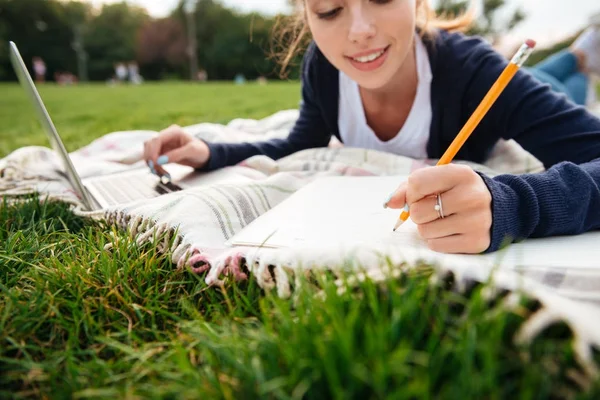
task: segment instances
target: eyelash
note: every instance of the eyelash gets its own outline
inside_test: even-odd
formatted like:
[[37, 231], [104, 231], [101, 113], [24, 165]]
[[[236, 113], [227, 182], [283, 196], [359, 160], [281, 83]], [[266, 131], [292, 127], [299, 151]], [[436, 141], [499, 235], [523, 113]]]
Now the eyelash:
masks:
[[334, 18], [338, 15], [339, 11], [341, 11], [341, 6], [330, 11], [322, 13], [317, 13], [318, 18], [324, 20], [330, 20]]
[[[342, 9], [342, 7], [338, 7], [330, 11], [322, 13], [317, 13], [318, 18], [325, 20], [331, 20], [335, 18], [339, 13]], [[390, 2], [393, 0], [373, 0], [374, 3], [379, 4], [385, 4]]]

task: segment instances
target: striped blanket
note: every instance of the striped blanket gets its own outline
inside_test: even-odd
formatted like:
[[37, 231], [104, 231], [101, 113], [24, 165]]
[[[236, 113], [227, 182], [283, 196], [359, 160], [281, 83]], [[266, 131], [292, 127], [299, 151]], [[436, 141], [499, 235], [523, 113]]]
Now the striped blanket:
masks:
[[[313, 180], [327, 176], [365, 176], [406, 175], [415, 169], [434, 164], [436, 160], [417, 160], [375, 151], [345, 147], [334, 139], [327, 148], [305, 150], [278, 160], [262, 156], [253, 157], [240, 164], [200, 176], [197, 187], [147, 200], [94, 212], [84, 211], [77, 195], [67, 181], [57, 155], [46, 147], [23, 147], [0, 160], [0, 195], [15, 199], [20, 195], [36, 192], [72, 204], [74, 212], [94, 218], [101, 218], [128, 230], [138, 243], [154, 240], [160, 251], [169, 253], [177, 268], [188, 268], [197, 273], [206, 272], [206, 282], [211, 285], [220, 284], [226, 276], [242, 280], [252, 276], [265, 289], [274, 289], [282, 298], [290, 295], [297, 277], [325, 266], [335, 271], [337, 266], [348, 268], [349, 255], [358, 274], [366, 274], [375, 279], [384, 279], [389, 271], [389, 259], [395, 268], [410, 268], [422, 259], [416, 260], [392, 249], [383, 254], [367, 243], [357, 248], [324, 250], [306, 248], [281, 250], [248, 248], [228, 248], [224, 243], [255, 219]], [[442, 264], [436, 259], [438, 274], [452, 273], [461, 281], [487, 281], [492, 275], [496, 285], [509, 290], [523, 290], [541, 301], [545, 306], [523, 327], [522, 340], [528, 340], [557, 319], [566, 320], [578, 334], [576, 347], [580, 358], [590, 373], [597, 373], [591, 357], [590, 345], [600, 346], [600, 271], [569, 269], [534, 269], [517, 272], [467, 268], [455, 263]], [[151, 131], [127, 131], [110, 133], [71, 153], [73, 163], [83, 177], [94, 176], [127, 170], [142, 165], [142, 143], [158, 133]], [[262, 120], [235, 119], [226, 125], [203, 123], [184, 128], [188, 133], [207, 140], [228, 142], [253, 141], [286, 136], [298, 116], [296, 109], [276, 113]], [[485, 165], [467, 164], [488, 174], [536, 172], [544, 170], [541, 163], [513, 142], [500, 142]]]

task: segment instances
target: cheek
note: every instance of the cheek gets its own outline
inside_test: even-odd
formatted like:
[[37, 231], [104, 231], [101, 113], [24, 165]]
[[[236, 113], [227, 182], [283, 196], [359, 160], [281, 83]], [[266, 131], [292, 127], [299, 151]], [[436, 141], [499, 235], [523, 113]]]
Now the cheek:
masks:
[[335, 44], [336, 40], [334, 35], [328, 34], [322, 30], [320, 31], [313, 31], [312, 36], [316, 44], [319, 48], [324, 54], [329, 55], [336, 46]]
[[385, 33], [393, 45], [393, 48], [395, 63], [403, 64], [413, 48], [414, 39], [416, 34], [415, 31], [414, 20], [410, 18], [403, 18], [402, 22], [395, 19], [394, 23], [387, 24]]
[[312, 37], [319, 49], [324, 55], [334, 66], [338, 68], [343, 60], [343, 50], [346, 46], [345, 43], [346, 35], [341, 27], [337, 27], [332, 25], [333, 26], [321, 27], [316, 27], [312, 28]]
[[416, 22], [414, 11], [407, 7], [402, 7], [393, 13], [383, 14], [380, 17], [380, 30], [385, 36], [392, 37], [400, 45], [408, 46], [412, 41], [413, 33], [415, 32]]

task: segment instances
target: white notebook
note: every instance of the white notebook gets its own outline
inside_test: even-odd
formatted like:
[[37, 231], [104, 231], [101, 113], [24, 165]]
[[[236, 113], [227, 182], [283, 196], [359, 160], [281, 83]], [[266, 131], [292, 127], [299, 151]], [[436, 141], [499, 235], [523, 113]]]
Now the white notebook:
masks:
[[[229, 246], [257, 246], [270, 248], [311, 247], [365, 245], [392, 246], [432, 253], [418, 234], [415, 224], [410, 219], [394, 232], [393, 227], [401, 210], [383, 209], [383, 203], [392, 192], [407, 176], [386, 176], [382, 177], [324, 177], [313, 181], [255, 220], [231, 239]], [[471, 264], [479, 260], [489, 266], [490, 260], [495, 264], [512, 267], [600, 268], [600, 230], [582, 235], [532, 239], [512, 245], [500, 252], [484, 255], [447, 255], [455, 261], [460, 257]], [[436, 257], [440, 258], [440, 253], [435, 253]]]

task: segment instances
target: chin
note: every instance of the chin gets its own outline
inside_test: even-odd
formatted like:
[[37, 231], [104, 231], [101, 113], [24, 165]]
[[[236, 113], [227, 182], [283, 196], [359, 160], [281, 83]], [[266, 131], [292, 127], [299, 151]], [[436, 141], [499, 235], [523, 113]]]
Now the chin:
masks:
[[343, 72], [358, 84], [361, 88], [369, 90], [379, 90], [384, 89], [391, 82], [394, 75], [393, 71], [389, 71], [392, 69], [384, 68], [386, 70], [365, 72], [358, 71], [351, 66], [349, 68], [345, 68]]
[[358, 85], [364, 89], [371, 90], [379, 90], [384, 89], [389, 84], [391, 80], [391, 76], [386, 76], [390, 74], [384, 74], [370, 73], [371, 76], [358, 76], [350, 76]]

